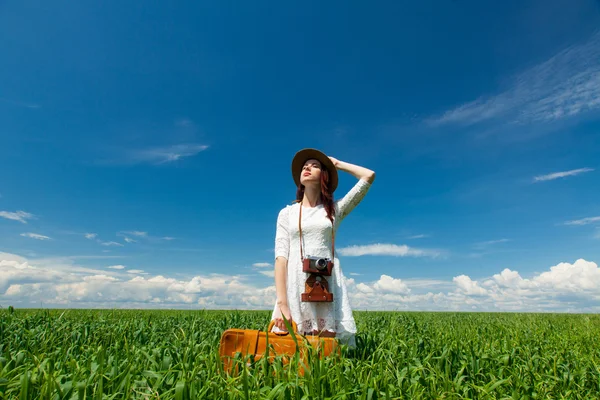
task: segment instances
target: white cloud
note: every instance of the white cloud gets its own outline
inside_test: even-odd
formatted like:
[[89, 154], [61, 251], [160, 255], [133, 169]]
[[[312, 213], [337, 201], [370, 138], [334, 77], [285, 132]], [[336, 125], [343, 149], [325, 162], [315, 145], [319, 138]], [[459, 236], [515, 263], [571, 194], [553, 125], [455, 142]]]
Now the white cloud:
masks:
[[395, 279], [390, 276], [386, 275], [381, 275], [379, 280], [373, 284], [373, 288], [378, 291], [390, 293], [394, 293], [405, 294], [411, 291], [404, 282], [400, 279]]
[[[359, 292], [364, 293], [371, 294], [369, 293], [374, 293], [374, 289], [368, 285], [363, 283], [360, 283], [356, 285], [356, 288]], [[353, 283], [351, 282], [347, 282], [351, 284]]]
[[[70, 307], [179, 308], [272, 309], [276, 295], [274, 285], [265, 286], [249, 283], [250, 277], [213, 274], [181, 279], [152, 274], [140, 275], [138, 271], [112, 268], [102, 269], [88, 268], [74, 263], [67, 257], [61, 259], [29, 260], [13, 254], [0, 253], [0, 303], [25, 307], [42, 302], [48, 306]], [[352, 307], [357, 310], [416, 310], [513, 311], [600, 312], [600, 269], [596, 263], [580, 259], [572, 263], [560, 263], [539, 274], [524, 278], [516, 271], [507, 268], [486, 278], [476, 279], [464, 274], [455, 276], [452, 280], [402, 279], [397, 276], [383, 275], [373, 281], [358, 282], [353, 278], [345, 278]]]
[[[464, 274], [458, 275], [450, 281], [420, 279], [401, 280], [408, 290], [402, 293], [403, 285], [393, 285], [401, 282], [390, 276], [382, 276], [378, 281], [357, 283], [352, 279], [346, 279], [353, 308], [368, 310], [414, 310], [515, 311], [600, 312], [600, 269], [597, 264], [580, 259], [573, 263], [561, 263], [540, 274], [528, 279], [523, 278], [518, 272], [507, 268], [489, 278], [475, 280]], [[397, 288], [396, 293], [384, 289], [388, 287]]]
[[406, 245], [384, 244], [372, 244], [370, 245], [356, 245], [343, 248], [338, 250], [341, 255], [346, 256], [354, 257], [366, 255], [398, 256], [404, 257], [407, 256], [420, 257], [424, 256], [435, 257], [441, 254], [436, 250], [422, 249], [412, 248]]
[[404, 283], [412, 289], [410, 290], [447, 290], [455, 287], [455, 284], [452, 282], [439, 279], [428, 279], [410, 278], [404, 280]]
[[595, 216], [597, 217], [589, 217], [581, 219], [568, 221], [563, 224], [567, 225], [586, 225], [596, 223], [596, 222], [600, 222], [600, 216]]
[[[122, 237], [125, 242], [130, 243], [136, 243], [143, 240], [145, 241], [152, 242], [170, 241], [175, 240], [175, 237], [166, 236], [162, 237], [154, 236], [148, 234], [150, 233], [143, 231], [137, 231], [121, 231], [116, 233], [117, 236]], [[135, 236], [135, 239], [131, 238]]]
[[0, 217], [6, 219], [18, 221], [22, 223], [27, 223], [27, 220], [35, 218], [33, 214], [22, 211], [10, 212], [4, 211], [0, 211]]
[[468, 295], [484, 295], [487, 293], [486, 290], [480, 287], [477, 281], [474, 281], [469, 277], [465, 275], [459, 275], [461, 276], [454, 277], [453, 280], [461, 291]]
[[106, 268], [118, 270], [122, 270], [126, 268], [125, 266], [121, 265], [112, 265], [114, 266], [109, 266]]
[[146, 274], [145, 271], [137, 269], [134, 269], [126, 271], [127, 273], [132, 274]]
[[117, 242], [111, 241], [107, 241], [109, 242], [99, 242], [104, 246], [118, 246], [123, 247], [123, 244]]
[[494, 283], [502, 287], [516, 287], [529, 286], [526, 282], [520, 275], [517, 271], [513, 271], [507, 268], [506, 268], [499, 274], [493, 274], [493, 281], [487, 281], [483, 284], [486, 286], [493, 286]]
[[[518, 272], [506, 268], [500, 274], [496, 274], [482, 285], [486, 287], [489, 297], [487, 301], [497, 307], [508, 305], [514, 306], [517, 301], [522, 309], [539, 310], [563, 309], [570, 310], [589, 310], [598, 308], [597, 302], [600, 297], [600, 269], [596, 263], [580, 259], [572, 264], [563, 262], [553, 266], [548, 270], [529, 279], [523, 278]], [[561, 301], [556, 299], [565, 299]]]
[[85, 238], [88, 239], [94, 239], [98, 236], [97, 235], [96, 233], [88, 233], [84, 234]]
[[549, 271], [544, 272], [533, 279], [534, 283], [547, 288], [562, 289], [576, 293], [580, 291], [592, 291], [597, 292], [600, 287], [600, 270], [597, 264], [580, 259], [573, 264], [565, 263], [561, 263], [555, 266], [551, 267]]
[[483, 248], [498, 244], [505, 243], [511, 241], [511, 240], [506, 238], [502, 238], [502, 239], [491, 240], [477, 243], [474, 244], [474, 247], [479, 248]]
[[567, 171], [557, 172], [549, 174], [537, 176], [533, 178], [534, 183], [535, 182], [548, 181], [571, 176], [575, 176], [587, 172], [591, 172], [595, 170], [591, 168], [581, 168]]
[[19, 264], [27, 263], [27, 259], [24, 257], [9, 253], [1, 252], [0, 253], [0, 261], [8, 261], [15, 262]]
[[189, 157], [194, 156], [207, 149], [210, 146], [195, 144], [178, 144], [180, 145], [175, 145], [138, 151], [133, 154], [133, 161], [140, 162], [145, 162], [159, 164], [173, 162], [185, 157]]
[[600, 59], [600, 33], [596, 33], [587, 42], [567, 48], [546, 61], [516, 76], [509, 87], [496, 95], [480, 98], [447, 111], [443, 115], [431, 119], [427, 122], [433, 125], [458, 124], [469, 125], [501, 118], [516, 123], [550, 122], [571, 117], [600, 109], [600, 64], [589, 61]]
[[408, 239], [418, 239], [430, 237], [430, 235], [424, 234], [419, 234], [417, 235], [409, 236]]
[[148, 233], [143, 231], [125, 231], [117, 233], [120, 236], [127, 235], [141, 237], [147, 237], [148, 235]]
[[39, 240], [50, 240], [51, 238], [47, 236], [34, 233], [23, 233], [19, 235], [21, 236]]
[[268, 309], [273, 307], [276, 295], [274, 286], [258, 287], [245, 281], [246, 277], [215, 274], [194, 277], [188, 280], [183, 280], [161, 276], [133, 276], [122, 271], [102, 271], [75, 265], [46, 262], [42, 265], [34, 266], [22, 257], [0, 252], [0, 302], [16, 306], [42, 302], [45, 306], [76, 307], [170, 308], [177, 307], [188, 307], [223, 309]]
[[[265, 262], [260, 262], [252, 264], [252, 266], [258, 273], [271, 278], [274, 278], [275, 274], [275, 272], [272, 264]], [[266, 269], [264, 268], [270, 268], [268, 269], [264, 270]]]
[[10, 259], [3, 259], [0, 259], [0, 293], [4, 293], [12, 284], [23, 284], [28, 283], [35, 284], [56, 282], [61, 278], [61, 274], [57, 271], [49, 269], [31, 266], [26, 262], [21, 262], [20, 260]]
[[272, 264], [265, 262], [258, 262], [260, 263], [255, 263], [251, 265], [254, 267], [262, 268], [271, 267], [272, 265]]

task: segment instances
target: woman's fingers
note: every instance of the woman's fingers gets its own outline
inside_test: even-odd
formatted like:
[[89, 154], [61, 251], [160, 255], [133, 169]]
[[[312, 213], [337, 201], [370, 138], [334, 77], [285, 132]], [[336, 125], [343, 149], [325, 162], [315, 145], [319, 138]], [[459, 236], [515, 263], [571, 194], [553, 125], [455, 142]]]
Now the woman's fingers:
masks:
[[[275, 321], [275, 325], [278, 329], [286, 331], [287, 329], [284, 322], [283, 318], [276, 318]], [[291, 323], [291, 320], [288, 321]]]

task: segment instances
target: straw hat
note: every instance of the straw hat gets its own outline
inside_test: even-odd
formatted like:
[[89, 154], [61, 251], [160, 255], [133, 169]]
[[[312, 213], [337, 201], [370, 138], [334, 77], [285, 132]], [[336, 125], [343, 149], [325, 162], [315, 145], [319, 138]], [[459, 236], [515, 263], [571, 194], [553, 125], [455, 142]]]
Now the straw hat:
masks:
[[300, 175], [305, 162], [310, 159], [315, 159], [320, 161], [327, 169], [329, 173], [329, 185], [331, 193], [335, 191], [338, 185], [338, 176], [337, 169], [329, 157], [319, 150], [311, 148], [306, 148], [297, 152], [293, 158], [291, 168], [294, 181], [296, 186], [300, 185]]

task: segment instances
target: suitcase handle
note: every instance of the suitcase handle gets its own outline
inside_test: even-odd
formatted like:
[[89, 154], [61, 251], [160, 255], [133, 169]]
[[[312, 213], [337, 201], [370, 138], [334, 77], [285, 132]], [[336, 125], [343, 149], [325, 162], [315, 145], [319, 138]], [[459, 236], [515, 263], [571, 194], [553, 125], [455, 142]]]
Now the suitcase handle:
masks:
[[[267, 331], [269, 333], [273, 333], [280, 336], [284, 336], [289, 334], [289, 332], [280, 333], [276, 332], [271, 332], [271, 330], [274, 326], [275, 322], [274, 320], [271, 320], [268, 326]], [[297, 332], [297, 324], [292, 320], [291, 322], [294, 332]]]

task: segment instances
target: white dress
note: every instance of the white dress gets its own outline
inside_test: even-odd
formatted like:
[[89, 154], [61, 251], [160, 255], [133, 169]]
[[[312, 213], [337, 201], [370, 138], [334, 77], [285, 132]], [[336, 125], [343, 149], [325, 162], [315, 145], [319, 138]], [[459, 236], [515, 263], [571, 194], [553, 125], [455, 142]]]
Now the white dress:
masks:
[[[286, 206], [279, 212], [275, 240], [275, 258], [280, 256], [288, 259], [287, 274], [287, 299], [292, 319], [296, 322], [299, 333], [326, 330], [336, 332], [336, 338], [350, 346], [355, 346], [356, 327], [340, 263], [335, 252], [332, 276], [328, 277], [329, 289], [333, 296], [333, 302], [301, 302], [301, 295], [305, 290], [305, 281], [310, 274], [302, 272], [298, 226], [300, 203]], [[322, 204], [315, 207], [302, 207], [302, 231], [304, 255], [331, 258], [332, 225]], [[340, 223], [363, 199], [371, 185], [367, 180], [359, 179], [352, 189], [342, 198], [334, 201], [335, 215], [333, 227], [336, 233]], [[281, 318], [280, 308], [275, 304], [272, 319]], [[276, 326], [271, 331], [281, 332]]]

